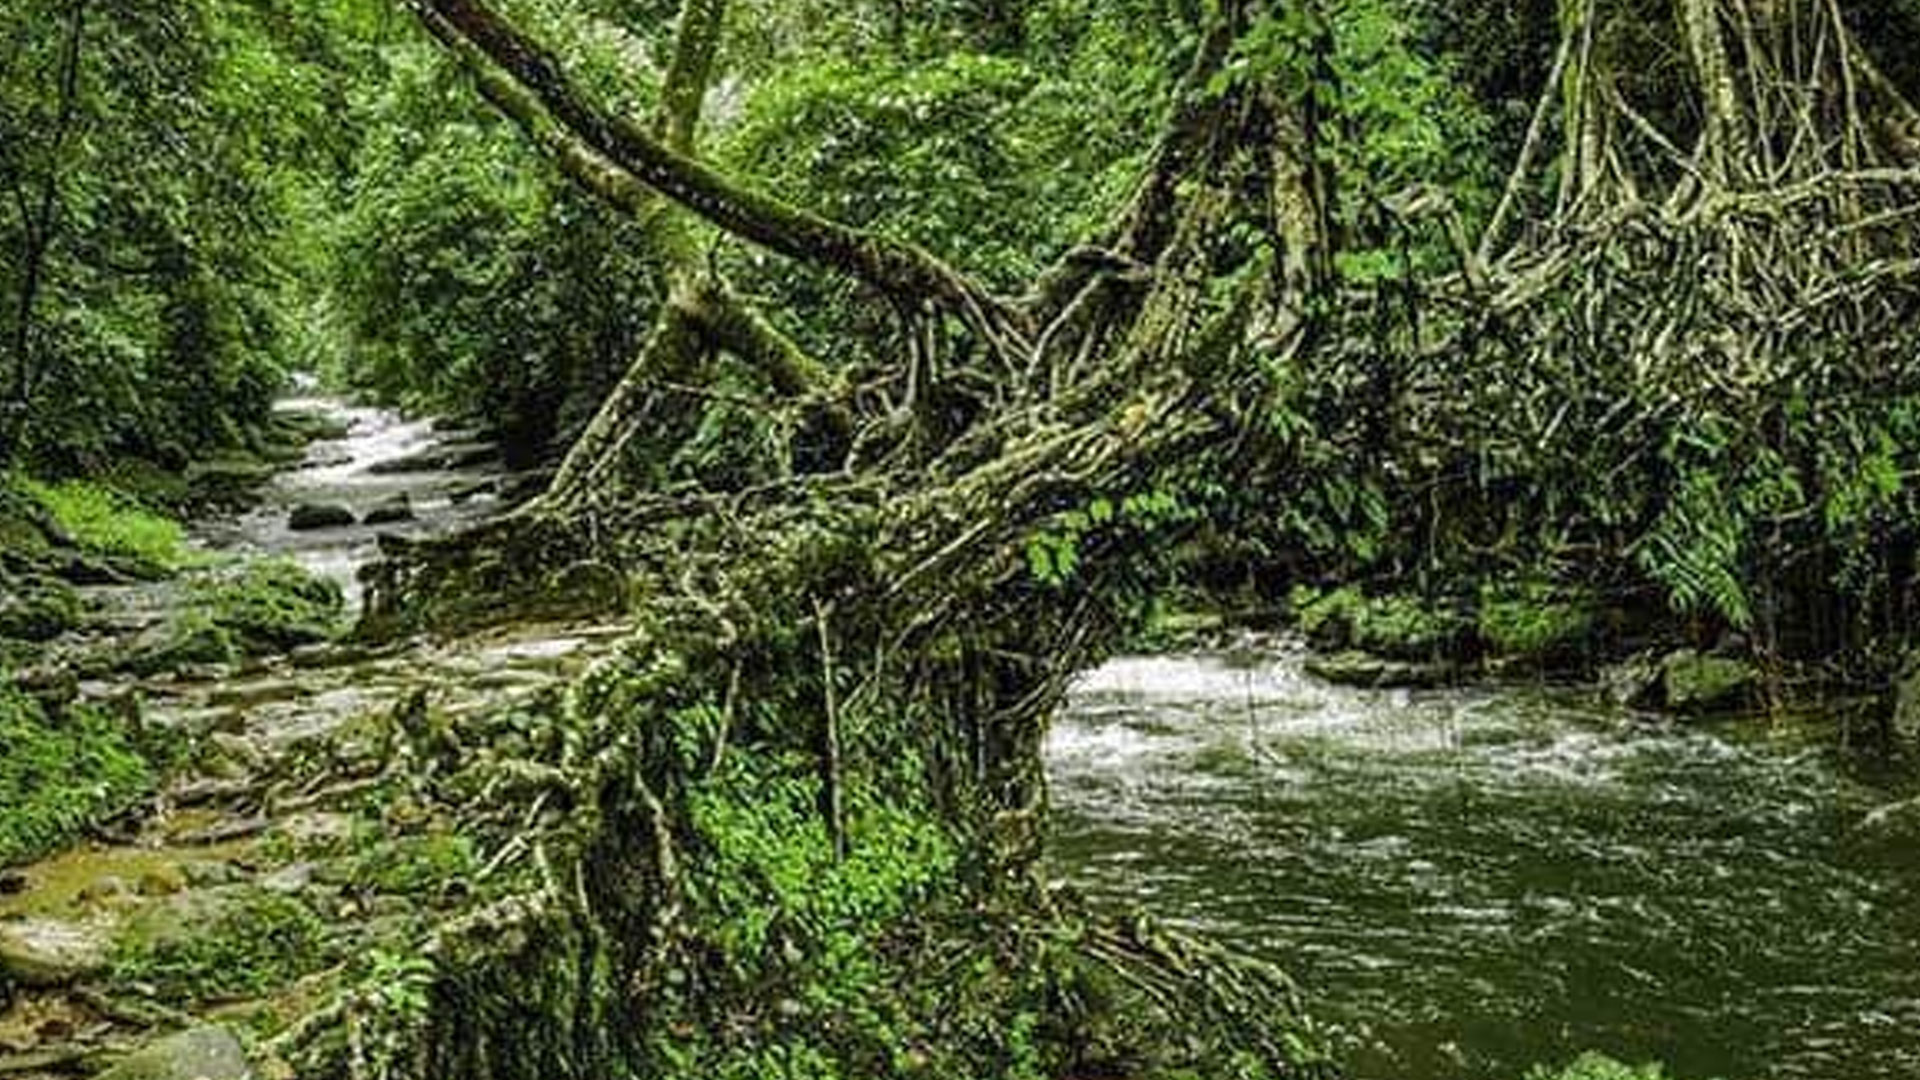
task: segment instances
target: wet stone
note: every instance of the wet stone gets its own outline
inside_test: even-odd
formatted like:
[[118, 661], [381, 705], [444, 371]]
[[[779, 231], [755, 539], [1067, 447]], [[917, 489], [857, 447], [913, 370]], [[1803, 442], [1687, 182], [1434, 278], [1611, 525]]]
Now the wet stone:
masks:
[[375, 505], [364, 517], [363, 524], [370, 525], [382, 525], [409, 522], [416, 519], [409, 494], [401, 492]]
[[357, 519], [351, 510], [339, 505], [307, 503], [295, 506], [289, 514], [288, 528], [294, 531], [315, 531], [324, 529], [348, 527], [357, 523]]
[[0, 970], [18, 983], [31, 986], [54, 986], [68, 984], [103, 971], [107, 964], [109, 937], [105, 931], [86, 924], [47, 919], [24, 919], [0, 923]]
[[101, 1075], [97, 1080], [253, 1080], [254, 1075], [239, 1041], [225, 1027], [209, 1026], [189, 1030], [158, 1041], [130, 1055]]

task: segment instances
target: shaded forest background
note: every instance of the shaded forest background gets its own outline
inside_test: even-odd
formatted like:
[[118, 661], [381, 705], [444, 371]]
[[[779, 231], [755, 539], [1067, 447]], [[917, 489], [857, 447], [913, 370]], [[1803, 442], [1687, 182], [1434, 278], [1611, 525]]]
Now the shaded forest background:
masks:
[[[620, 214], [571, 184], [475, 95], [450, 59], [395, 5], [346, 0], [296, 10], [261, 0], [196, 0], [159, 9], [104, 0], [24, 0], [6, 12], [0, 92], [0, 456], [14, 472], [100, 478], [149, 501], [180, 497], [166, 477], [259, 445], [270, 401], [300, 370], [409, 408], [485, 418], [521, 466], [556, 460], [639, 352], [666, 294], [656, 222]], [[1819, 393], [1802, 372], [1729, 394], [1697, 370], [1601, 377], [1579, 357], [1521, 387], [1474, 387], [1471, 357], [1456, 370], [1391, 355], [1385, 314], [1371, 363], [1278, 375], [1271, 422], [1303, 468], [1232, 494], [1200, 484], [1185, 494], [1214, 536], [1194, 574], [1231, 583], [1387, 579], [1433, 589], [1583, 587], [1700, 616], [1704, 638], [1727, 628], [1760, 636], [1769, 653], [1852, 655], [1904, 636], [1911, 590], [1920, 409], [1885, 357], [1857, 358], [1843, 392]], [[1032, 279], [1124, 201], [1205, 19], [1201, 2], [832, 4], [767, 0], [733, 5], [707, 108], [705, 156], [809, 209], [927, 247], [982, 282], [1004, 289]], [[1235, 45], [1234, 69], [1281, 75], [1312, 107], [1336, 190], [1337, 274], [1356, 290], [1393, 280], [1445, 270], [1455, 255], [1448, 233], [1478, 236], [1496, 209], [1572, 10], [1541, 1], [1454, 5], [1408, 0], [1343, 0], [1268, 17]], [[705, 257], [848, 386], [898, 361], [903, 341], [884, 299], [846, 279], [704, 233]], [[666, 3], [527, 4], [514, 7], [612, 107], [644, 116], [668, 60], [674, 13]], [[720, 368], [713, 383], [684, 391], [700, 423], [653, 464], [660, 474], [742, 485], [810, 463], [807, 440], [770, 418], [753, 375]], [[1664, 14], [1623, 4], [1604, 18], [1609, 78], [1663, 131], [1701, 124], [1685, 51], [1662, 38]], [[1901, 0], [1846, 4], [1847, 21], [1896, 85], [1920, 83], [1920, 8]], [[1452, 397], [1467, 411], [1524, 400], [1525, 430], [1435, 420], [1427, 404]], [[1596, 393], [1636, 405], [1552, 422], [1553, 403]], [[1794, 577], [1839, 582], [1812, 610], [1795, 598]], [[1522, 219], [1549, 209], [1551, 179], [1519, 192]], [[1920, 146], [1894, 114], [1886, 145]], [[1324, 25], [1327, 56], [1302, 54]]]

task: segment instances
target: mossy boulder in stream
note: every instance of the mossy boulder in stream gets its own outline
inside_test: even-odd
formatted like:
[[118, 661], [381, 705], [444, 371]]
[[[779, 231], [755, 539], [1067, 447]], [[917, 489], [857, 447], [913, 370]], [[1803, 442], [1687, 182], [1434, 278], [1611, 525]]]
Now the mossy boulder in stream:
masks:
[[1740, 712], [1758, 704], [1761, 685], [1759, 669], [1748, 660], [1685, 648], [1662, 655], [1645, 653], [1609, 668], [1602, 677], [1612, 697], [1622, 705], [1690, 716], [1705, 716]]
[[142, 635], [118, 666], [143, 676], [196, 665], [231, 663], [247, 656], [273, 655], [332, 640], [343, 610], [342, 592], [336, 582], [315, 576], [290, 560], [268, 560], [201, 574], [187, 582], [181, 609], [172, 618]]

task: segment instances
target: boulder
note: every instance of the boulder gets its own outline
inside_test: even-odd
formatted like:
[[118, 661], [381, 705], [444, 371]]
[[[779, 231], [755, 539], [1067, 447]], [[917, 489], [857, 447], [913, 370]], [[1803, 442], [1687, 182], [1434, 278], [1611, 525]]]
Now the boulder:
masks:
[[214, 509], [239, 509], [253, 504], [259, 488], [271, 479], [275, 471], [274, 464], [256, 458], [236, 456], [192, 463], [185, 470], [186, 502], [190, 505]]
[[1460, 665], [1448, 662], [1417, 662], [1391, 659], [1365, 652], [1350, 650], [1332, 654], [1315, 656], [1306, 661], [1304, 668], [1309, 675], [1335, 685], [1369, 688], [1432, 688], [1453, 685], [1461, 680], [1463, 671]]
[[107, 967], [110, 938], [107, 932], [87, 924], [48, 919], [31, 918], [0, 923], [0, 971], [17, 983], [32, 986], [53, 986], [66, 985], [100, 973]]
[[228, 1029], [218, 1026], [205, 1026], [187, 1030], [152, 1043], [122, 1059], [117, 1065], [99, 1075], [98, 1080], [253, 1080], [255, 1075], [238, 1040]]
[[1760, 680], [1758, 669], [1748, 661], [1726, 656], [1703, 654], [1684, 648], [1668, 655], [1661, 663], [1664, 706], [1670, 711], [1695, 715], [1735, 711], [1753, 707], [1757, 702]]
[[343, 506], [328, 504], [305, 503], [294, 506], [289, 515], [288, 527], [295, 531], [312, 531], [324, 529], [346, 527], [356, 524], [357, 519], [351, 510]]
[[1687, 647], [1662, 655], [1643, 653], [1603, 671], [1602, 681], [1615, 702], [1633, 708], [1697, 716], [1736, 712], [1754, 707], [1759, 700], [1760, 673], [1752, 662], [1730, 656], [1703, 653]]
[[380, 525], [414, 521], [416, 517], [408, 493], [401, 492], [375, 505], [363, 518], [363, 523], [369, 525]]

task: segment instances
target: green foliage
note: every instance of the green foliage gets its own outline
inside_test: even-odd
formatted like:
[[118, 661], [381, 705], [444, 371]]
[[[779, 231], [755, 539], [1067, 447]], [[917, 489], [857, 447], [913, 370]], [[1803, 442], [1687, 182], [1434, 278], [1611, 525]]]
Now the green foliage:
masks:
[[232, 893], [206, 894], [218, 902], [206, 924], [176, 923], [164, 905], [143, 915], [116, 941], [111, 958], [111, 976], [116, 983], [149, 985], [165, 1001], [182, 1003], [237, 999], [272, 990], [320, 967], [326, 958], [325, 927], [314, 913], [297, 900], [271, 892], [244, 887]]
[[1715, 474], [1696, 470], [1685, 475], [1678, 492], [1634, 551], [1636, 560], [1648, 576], [1666, 587], [1673, 606], [1680, 611], [1716, 613], [1733, 626], [1745, 628], [1752, 623], [1752, 609], [1742, 582], [1745, 576], [1741, 562], [1745, 522], [1729, 505]]
[[[1042, 66], [1017, 57], [960, 51], [915, 61], [866, 53], [780, 65], [755, 87], [738, 122], [717, 138], [716, 154], [727, 166], [788, 197], [848, 223], [919, 243], [996, 286], [1015, 288], [1096, 225], [1128, 192], [1154, 119], [1144, 86], [1165, 72], [1144, 55], [1117, 71], [1086, 58], [1071, 39], [1058, 42], [1077, 67]], [[768, 309], [801, 316], [788, 328], [813, 354], [845, 363], [892, 363], [892, 313], [841, 278], [747, 252], [728, 267], [746, 290], [774, 298]], [[1085, 33], [1107, 36], [1110, 24], [1095, 21]], [[1119, 31], [1100, 39], [1122, 44]]]
[[1392, 594], [1373, 598], [1350, 586], [1326, 592], [1304, 586], [1293, 589], [1288, 601], [1296, 626], [1319, 646], [1332, 649], [1353, 647], [1388, 658], [1418, 660], [1448, 655], [1462, 648], [1469, 623], [1459, 612], [1444, 604], [1410, 595]]
[[33, 498], [43, 506], [60, 528], [84, 549], [97, 554], [125, 557], [159, 569], [178, 569], [192, 561], [185, 545], [185, 532], [178, 522], [149, 510], [122, 493], [93, 483], [69, 480], [54, 485], [17, 475], [6, 480], [10, 487]]
[[329, 137], [327, 98], [349, 65], [340, 63], [357, 0], [320, 5], [297, 32], [266, 7], [243, 0], [193, 0], [156, 6], [81, 6], [56, 0], [21, 0], [0, 12], [0, 37], [10, 44], [0, 71], [0, 173], [12, 195], [0, 204], [0, 466], [24, 462], [54, 475], [96, 469], [126, 454], [144, 455], [176, 470], [207, 448], [239, 445], [260, 425], [303, 326], [284, 299], [310, 261], [290, 222], [338, 147]]
[[125, 811], [150, 790], [154, 779], [150, 765], [128, 738], [119, 720], [94, 709], [73, 709], [57, 717], [49, 717], [39, 702], [0, 678], [0, 785], [0, 867], [24, 862], [57, 849], [89, 827]]
[[1480, 639], [1495, 654], [1513, 657], [1548, 657], [1578, 651], [1591, 640], [1596, 628], [1596, 613], [1590, 597], [1569, 596], [1563, 591], [1538, 581], [1515, 584], [1482, 586], [1477, 612], [1477, 628]]
[[1158, 489], [1114, 498], [1099, 495], [1087, 501], [1085, 506], [1056, 514], [1027, 540], [1025, 554], [1029, 570], [1036, 583], [1053, 587], [1063, 586], [1073, 579], [1080, 564], [1083, 548], [1150, 543], [1157, 532], [1197, 521], [1203, 513], [1199, 507], [1174, 490]]
[[354, 107], [370, 134], [355, 164], [348, 201], [329, 238], [334, 275], [327, 310], [344, 342], [331, 359], [336, 377], [396, 403], [486, 417], [501, 428], [515, 457], [536, 454], [563, 429], [582, 424], [641, 347], [659, 303], [654, 240], [646, 230], [571, 187], [505, 122], [487, 112], [449, 72], [449, 63], [431, 46], [412, 44], [386, 51], [386, 77], [365, 87]]

